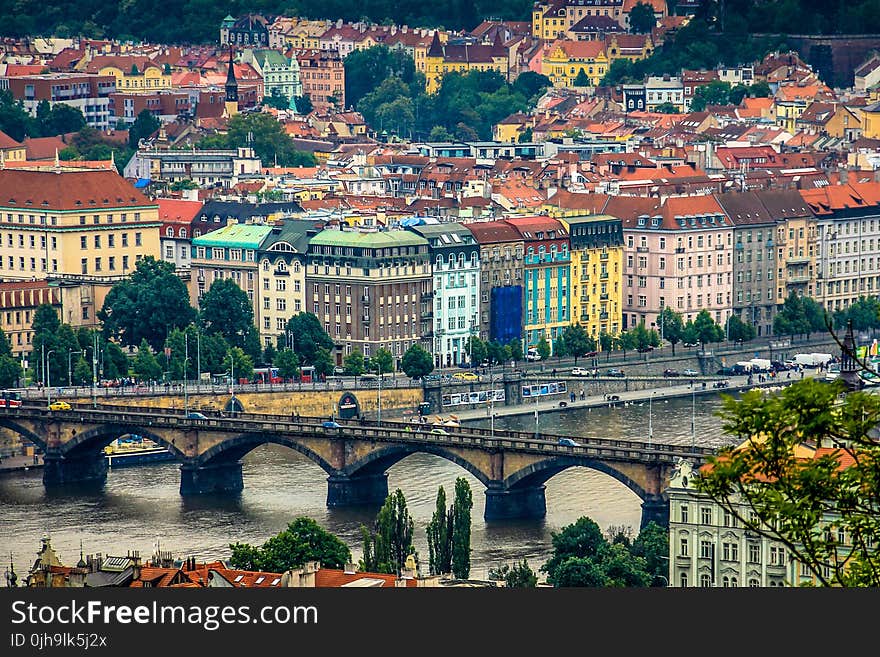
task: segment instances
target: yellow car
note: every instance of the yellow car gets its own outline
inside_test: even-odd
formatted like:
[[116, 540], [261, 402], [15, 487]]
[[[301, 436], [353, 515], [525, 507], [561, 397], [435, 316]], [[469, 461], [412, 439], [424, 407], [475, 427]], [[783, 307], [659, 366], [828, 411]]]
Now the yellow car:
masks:
[[71, 406], [68, 402], [64, 401], [54, 401], [49, 404], [48, 409], [54, 411], [64, 411], [71, 410]]
[[468, 381], [476, 381], [480, 378], [475, 374], [471, 372], [457, 372], [452, 375], [453, 380], [454, 379]]

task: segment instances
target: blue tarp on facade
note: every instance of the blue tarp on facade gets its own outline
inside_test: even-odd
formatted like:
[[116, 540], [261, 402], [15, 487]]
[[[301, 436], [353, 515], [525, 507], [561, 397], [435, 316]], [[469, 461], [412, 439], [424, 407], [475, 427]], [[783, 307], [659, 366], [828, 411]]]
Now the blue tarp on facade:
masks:
[[134, 187], [139, 189], [143, 188], [150, 184], [150, 179], [146, 179], [140, 178], [134, 183]]
[[491, 307], [490, 340], [496, 340], [502, 344], [507, 344], [512, 340], [522, 338], [522, 296], [523, 292], [521, 286], [505, 286], [492, 288], [490, 300]]

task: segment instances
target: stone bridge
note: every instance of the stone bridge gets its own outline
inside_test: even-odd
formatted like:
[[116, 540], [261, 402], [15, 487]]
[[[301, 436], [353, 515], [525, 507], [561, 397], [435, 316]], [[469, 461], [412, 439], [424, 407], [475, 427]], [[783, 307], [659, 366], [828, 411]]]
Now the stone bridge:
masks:
[[43, 482], [47, 488], [77, 482], [104, 483], [108, 469], [102, 448], [123, 434], [143, 435], [164, 446], [181, 462], [181, 495], [239, 492], [244, 488], [241, 459], [254, 448], [267, 443], [282, 444], [304, 455], [328, 473], [327, 506], [380, 505], [388, 494], [387, 469], [413, 453], [424, 452], [444, 458], [467, 470], [486, 487], [485, 520], [543, 517], [546, 513], [545, 482], [565, 469], [580, 466], [603, 472], [624, 484], [642, 500], [642, 526], [652, 519], [665, 525], [668, 521], [668, 503], [665, 490], [679, 457], [701, 463], [714, 450], [635, 441], [578, 438], [579, 446], [560, 445], [558, 436], [541, 435], [539, 440], [530, 433], [459, 427], [445, 429], [448, 433], [434, 433], [409, 423], [341, 421], [338, 427], [324, 427], [324, 419], [239, 413], [232, 417], [189, 418], [180, 410], [77, 406], [68, 411], [49, 411], [45, 407], [26, 404], [20, 408], [0, 409], [0, 425], [37, 444], [44, 452]]

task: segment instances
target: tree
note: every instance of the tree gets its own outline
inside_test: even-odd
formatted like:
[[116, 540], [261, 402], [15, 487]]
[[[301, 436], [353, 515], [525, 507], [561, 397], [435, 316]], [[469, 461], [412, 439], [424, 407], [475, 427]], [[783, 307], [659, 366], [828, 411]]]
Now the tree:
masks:
[[359, 376], [365, 372], [365, 363], [363, 354], [359, 351], [353, 350], [350, 354], [346, 355], [343, 361], [343, 365], [346, 375]]
[[222, 336], [218, 335], [210, 335], [202, 334], [200, 338], [200, 350], [202, 371], [214, 374], [219, 374], [228, 370], [228, 364], [226, 361], [230, 346]]
[[438, 489], [435, 511], [427, 527], [427, 539], [429, 551], [429, 570], [432, 575], [452, 573], [452, 556], [453, 518], [451, 509], [447, 510], [445, 491], [442, 485]]
[[283, 379], [288, 380], [292, 379], [299, 374], [299, 356], [289, 349], [282, 349], [277, 354], [274, 363], [278, 368], [279, 372], [279, 376]]
[[577, 358], [586, 356], [586, 354], [596, 350], [596, 344], [594, 339], [589, 335], [584, 327], [578, 324], [573, 324], [566, 327], [562, 334], [567, 353], [570, 356], [574, 357], [575, 366], [577, 363]]
[[229, 544], [231, 550], [230, 565], [237, 569], [278, 573], [302, 567], [306, 562], [315, 561], [328, 568], [341, 568], [351, 561], [352, 556], [349, 548], [336, 536], [322, 528], [315, 520], [304, 517], [299, 517], [288, 524], [287, 528], [275, 536], [269, 539], [260, 547], [254, 547], [246, 543]]
[[106, 341], [104, 351], [104, 376], [109, 379], [116, 379], [128, 376], [130, 367], [130, 362], [128, 357], [124, 351], [114, 342]]
[[393, 493], [387, 496], [383, 505], [377, 515], [372, 532], [362, 525], [361, 531], [364, 544], [362, 561], [360, 570], [364, 571], [399, 575], [402, 571], [407, 557], [415, 552], [412, 543], [414, 524], [408, 512], [405, 497], [399, 488]]
[[549, 88], [553, 86], [551, 80], [545, 75], [531, 71], [527, 71], [518, 75], [512, 86], [514, 91], [518, 92], [532, 103]]
[[726, 328], [728, 340], [735, 342], [746, 342], [752, 340], [757, 336], [753, 325], [743, 321], [736, 315], [729, 315]]
[[454, 139], [453, 135], [448, 131], [446, 127], [437, 125], [432, 127], [428, 138], [430, 142], [446, 142], [453, 141]]
[[875, 493], [880, 464], [880, 445], [872, 435], [880, 420], [880, 397], [859, 391], [840, 396], [844, 388], [841, 382], [826, 383], [808, 378], [788, 386], [778, 394], [765, 395], [758, 391], [745, 392], [739, 400], [725, 396], [722, 413], [724, 433], [741, 441], [737, 446], [721, 449], [692, 480], [697, 490], [711, 498], [746, 530], [782, 543], [787, 551], [821, 586], [880, 586], [880, 553], [875, 549], [880, 537], [880, 500]]
[[598, 558], [601, 551], [607, 547], [607, 542], [598, 525], [591, 519], [587, 517], [581, 517], [574, 523], [566, 526], [559, 532], [551, 532], [551, 541], [553, 548], [553, 554], [547, 562], [541, 567], [542, 571], [548, 573], [548, 580], [555, 575], [558, 568], [569, 558]]
[[629, 588], [636, 587], [646, 587], [651, 583], [652, 577], [646, 570], [646, 560], [642, 557], [634, 555], [624, 543], [616, 543], [610, 545], [606, 551], [602, 552], [600, 564], [607, 580], [605, 586]]
[[681, 341], [684, 327], [681, 313], [676, 312], [669, 306], [665, 306], [659, 314], [657, 321], [661, 336], [672, 345], [672, 354], [675, 355], [675, 345]]
[[568, 557], [548, 576], [547, 581], [555, 587], [561, 588], [574, 587], [608, 587], [608, 579], [600, 565], [590, 558], [574, 557]]
[[[188, 354], [188, 349], [187, 334], [181, 330], [176, 328], [170, 332], [164, 346], [166, 353], [170, 350], [170, 356], [167, 364], [170, 378], [173, 380], [194, 379], [196, 376], [196, 365], [195, 352]], [[193, 339], [193, 349], [195, 349], [195, 342]], [[189, 360], [185, 359], [189, 356]]]
[[371, 91], [376, 89], [385, 80], [390, 77], [397, 77], [405, 84], [411, 84], [416, 78], [416, 72], [414, 60], [405, 52], [398, 50], [392, 50], [383, 45], [379, 45], [350, 53], [344, 60], [345, 76], [345, 97], [348, 104], [352, 107], [357, 107], [360, 100]]
[[774, 316], [773, 327], [774, 333], [781, 335], [789, 335], [793, 337], [797, 335], [804, 335], [810, 332], [811, 326], [809, 319], [807, 318], [802, 299], [793, 290], [786, 299], [781, 310]]
[[[505, 354], [503, 346], [496, 340], [490, 340], [486, 347], [486, 359], [493, 364], [502, 364], [505, 360]], [[474, 364], [483, 361], [478, 361], [474, 360]]]
[[418, 344], [414, 343], [405, 353], [401, 361], [401, 367], [407, 376], [415, 379], [419, 379], [434, 370], [433, 356]]
[[379, 348], [371, 359], [371, 369], [375, 369], [380, 374], [393, 372], [394, 367], [394, 358], [390, 351], [384, 348]]
[[224, 371], [228, 371], [233, 378], [233, 383], [240, 379], [251, 379], [253, 375], [253, 361], [249, 355], [245, 353], [243, 349], [239, 347], [231, 347], [226, 357], [223, 362], [223, 367]]
[[522, 341], [517, 338], [510, 341], [507, 346], [511, 347], [510, 348], [510, 357], [514, 362], [518, 363], [524, 359]]
[[657, 23], [653, 7], [649, 4], [642, 2], [638, 2], [630, 11], [629, 17], [630, 31], [637, 34], [649, 33], [655, 27]]
[[34, 364], [34, 375], [38, 381], [46, 383], [46, 372], [44, 368], [43, 358], [45, 357], [48, 362], [49, 381], [59, 381], [63, 369], [66, 377], [67, 362], [60, 362], [66, 358], [66, 354], [59, 354], [57, 347], [57, 339], [61, 324], [57, 312], [51, 304], [42, 304], [35, 310], [31, 327], [32, 339], [32, 350], [30, 358], [30, 362]]
[[551, 349], [550, 345], [545, 336], [542, 335], [537, 344], [537, 352], [541, 360], [546, 360], [550, 357], [551, 353]]
[[295, 96], [293, 99], [297, 113], [304, 115], [310, 114], [314, 109], [310, 98], [307, 94], [302, 96]]
[[630, 331], [636, 349], [644, 349], [650, 346], [654, 346], [654, 342], [659, 342], [659, 336], [655, 337], [653, 329], [650, 331], [646, 328], [644, 322], [642, 321]]
[[529, 566], [525, 558], [520, 562], [515, 562], [512, 567], [506, 564], [499, 568], [490, 568], [489, 573], [489, 578], [493, 580], [503, 580], [508, 588], [535, 588], [537, 585], [537, 575]]
[[196, 319], [196, 311], [189, 305], [189, 294], [183, 281], [176, 275], [173, 263], [157, 260], [152, 256], [146, 256], [137, 262], [136, 269], [129, 278], [113, 285], [106, 297], [98, 316], [103, 323], [104, 336], [116, 340], [125, 346], [139, 345], [144, 338], [156, 350], [160, 349], [171, 330], [188, 326]]
[[157, 381], [161, 379], [163, 371], [150, 346], [145, 337], [139, 346], [137, 354], [134, 361], [133, 368], [135, 374], [141, 381]]
[[[254, 323], [253, 305], [246, 292], [239, 287], [232, 278], [220, 278], [215, 280], [199, 302], [199, 320], [206, 334], [221, 334], [232, 347], [248, 348], [249, 337], [257, 335]], [[252, 346], [247, 351], [253, 359]]]
[[650, 586], [669, 586], [669, 566], [668, 558], [669, 552], [669, 532], [652, 520], [641, 530], [631, 547], [631, 552], [636, 556], [644, 558], [646, 571], [651, 577]]
[[697, 334], [700, 342], [704, 347], [706, 343], [721, 342], [724, 338], [724, 331], [715, 321], [706, 309], [702, 309], [697, 315], [693, 323], [693, 327]]
[[580, 68], [575, 78], [572, 83], [572, 87], [587, 87], [591, 86], [591, 82], [589, 78], [586, 73], [584, 68]]
[[682, 331], [682, 340], [685, 345], [694, 345], [700, 342], [700, 336], [698, 331], [693, 322], [690, 319], [685, 325]]
[[455, 490], [452, 508], [452, 572], [457, 579], [468, 579], [470, 572], [471, 532], [471, 512], [473, 504], [470, 486], [466, 479], [459, 477], [455, 483]]
[[138, 115], [132, 124], [129, 129], [129, 147], [137, 151], [141, 139], [146, 139], [160, 128], [160, 121], [148, 110], [144, 108]]
[[263, 104], [272, 108], [282, 110], [290, 109], [291, 101], [287, 96], [280, 93], [279, 89], [276, 86], [269, 95], [264, 95], [263, 100]]
[[832, 325], [832, 318], [826, 312], [822, 305], [810, 297], [803, 297], [802, 304], [806, 321], [808, 338], [811, 332], [822, 332], [827, 330]]
[[476, 336], [470, 336], [468, 340], [467, 351], [470, 360], [470, 364], [480, 363], [488, 358], [488, 351], [486, 343]]
[[322, 348], [328, 350], [334, 349], [333, 341], [324, 329], [316, 315], [306, 312], [300, 312], [289, 319], [284, 330], [293, 337], [293, 349], [301, 356], [304, 363], [309, 364], [314, 364], [315, 357], [318, 349]]
[[226, 133], [222, 135], [214, 135], [202, 139], [198, 144], [203, 147], [233, 149], [251, 147], [264, 164], [277, 161], [279, 166], [314, 166], [316, 161], [311, 153], [298, 150], [290, 136], [285, 132], [281, 124], [271, 114], [259, 112], [250, 112], [235, 115], [228, 120]]
[[707, 84], [698, 86], [694, 91], [694, 95], [691, 104], [691, 111], [703, 112], [707, 105], [726, 105], [731, 103], [730, 95], [731, 91], [731, 85], [726, 82], [718, 80], [714, 80]]
[[656, 106], [654, 109], [655, 112], [667, 114], [676, 114], [680, 112], [680, 110], [678, 106], [670, 102], [665, 102]]
[[599, 337], [599, 343], [601, 351], [606, 352], [606, 361], [610, 360], [610, 355], [612, 350], [614, 346], [614, 336], [604, 331], [601, 331]]
[[319, 348], [316, 353], [312, 364], [315, 368], [315, 372], [320, 376], [325, 377], [332, 374], [335, 366], [335, 362], [331, 353], [328, 349], [323, 348]]
[[875, 329], [880, 327], [880, 299], [873, 297], [866, 297], [862, 296], [846, 308], [838, 311], [834, 313], [833, 321], [836, 328], [845, 328], [850, 319], [854, 330], [861, 332]]
[[621, 332], [617, 340], [617, 345], [623, 352], [625, 360], [627, 351], [630, 351], [637, 348], [636, 340], [636, 336], [631, 329], [630, 331]]
[[262, 355], [262, 363], [267, 366], [274, 365], [274, 361], [277, 356], [277, 349], [273, 345], [269, 344], [263, 348]]
[[92, 383], [93, 375], [93, 368], [81, 355], [77, 360], [72, 374], [73, 378], [71, 385], [89, 385]]

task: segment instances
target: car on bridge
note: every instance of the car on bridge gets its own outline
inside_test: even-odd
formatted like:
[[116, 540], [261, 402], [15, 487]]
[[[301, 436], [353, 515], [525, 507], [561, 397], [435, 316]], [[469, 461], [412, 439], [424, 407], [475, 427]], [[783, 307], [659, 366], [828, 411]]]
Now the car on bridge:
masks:
[[591, 376], [591, 372], [587, 368], [575, 367], [571, 371], [571, 376]]
[[570, 438], [559, 438], [558, 443], [560, 445], [566, 446], [575, 447], [581, 446], [581, 444]]
[[683, 376], [700, 376], [700, 372], [696, 370], [689, 368], [682, 371]]
[[188, 412], [186, 417], [189, 419], [196, 419], [205, 420], [209, 418], [201, 412], [193, 411]]
[[625, 378], [626, 374], [622, 370], [614, 368], [606, 370], [606, 376], [611, 377]]
[[457, 372], [452, 375], [452, 378], [456, 380], [473, 381], [478, 381], [480, 377], [472, 372]]
[[448, 433], [445, 429], [441, 428], [435, 428], [430, 431], [431, 434], [448, 435]]
[[71, 405], [65, 401], [59, 400], [52, 402], [48, 405], [48, 409], [52, 411], [67, 411], [72, 409]]
[[323, 428], [341, 428], [342, 425], [334, 421], [325, 421], [321, 424]]
[[664, 370], [663, 375], [665, 377], [678, 377], [681, 375], [680, 374], [677, 370], [668, 368]]

